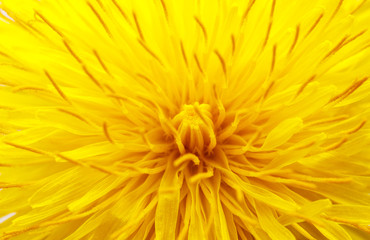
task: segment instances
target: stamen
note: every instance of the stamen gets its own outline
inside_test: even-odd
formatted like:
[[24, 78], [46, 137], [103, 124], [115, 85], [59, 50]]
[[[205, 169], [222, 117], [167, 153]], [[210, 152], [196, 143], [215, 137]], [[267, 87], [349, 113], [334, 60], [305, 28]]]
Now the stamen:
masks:
[[323, 61], [335, 53], [342, 48], [345, 44], [345, 42], [348, 38], [348, 36], [345, 36], [332, 50], [328, 52], [322, 60]]
[[167, 22], [169, 20], [167, 6], [166, 8], [165, 0], [161, 0], [161, 4], [165, 15]]
[[276, 4], [276, 0], [273, 0], [271, 9], [270, 14], [269, 24], [268, 27], [265, 39], [263, 45], [263, 49], [266, 46], [269, 39], [270, 34], [272, 26], [274, 13]]
[[267, 44], [269, 37], [272, 26], [272, 21], [270, 21], [268, 27], [264, 42], [263, 43], [263, 49]]
[[104, 173], [115, 175], [117, 175], [117, 174], [113, 172], [102, 167], [98, 166], [94, 164], [90, 164], [67, 157], [60, 153], [58, 153], [54, 155], [71, 163], [81, 166], [85, 167], [89, 167], [97, 170]]
[[224, 141], [225, 140], [232, 135], [236, 131], [240, 121], [239, 114], [238, 112], [235, 116], [234, 121], [227, 127], [223, 130], [221, 132], [218, 136], [218, 140], [220, 141]]
[[[261, 133], [261, 131], [256, 131], [253, 135], [249, 140], [246, 145], [241, 148], [241, 154], [245, 154], [246, 152], [250, 150], [250, 148], [255, 141], [260, 137]], [[249, 164], [249, 161], [248, 162]]]
[[21, 145], [3, 140], [3, 144], [4, 143], [8, 145], [12, 146], [16, 148], [28, 151], [38, 154], [42, 155], [51, 156], [50, 153], [46, 152], [42, 150], [26, 146]]
[[231, 37], [232, 47], [232, 55], [236, 54], [235, 53], [236, 45], [235, 37], [232, 33]]
[[189, 67], [189, 66], [187, 58], [183, 44], [183, 43], [181, 40], [180, 42], [182, 55], [185, 63], [187, 67], [188, 69]]
[[316, 75], [311, 76], [306, 82], [304, 82], [296, 94], [295, 98], [300, 95], [309, 83], [313, 81], [316, 77]]
[[71, 102], [69, 100], [60, 88], [53, 79], [49, 73], [45, 70], [44, 71], [45, 74], [52, 84], [62, 98], [69, 103]]
[[204, 72], [198, 58], [195, 52], [194, 54], [194, 58], [196, 62], [196, 64], [200, 72], [204, 75]]
[[162, 88], [160, 86], [156, 81], [154, 81], [148, 77], [140, 73], [138, 73], [135, 75], [149, 83], [150, 84], [156, 87], [156, 90], [161, 93], [163, 93], [164, 92]]
[[[136, 173], [143, 174], [150, 174], [148, 175], [157, 174], [162, 172], [166, 169], [166, 165], [164, 165], [157, 167], [153, 167], [147, 168], [143, 167], [139, 167], [134, 164], [122, 163], [121, 162], [118, 166], [118, 167], [122, 167], [125, 170], [129, 170]], [[120, 175], [119, 173], [115, 173], [115, 175]]]
[[336, 52], [338, 51], [345, 46], [350, 43], [357, 39], [359, 37], [363, 35], [367, 30], [368, 29], [364, 29], [364, 30], [354, 36], [350, 38], [347, 37], [349, 36], [344, 37], [342, 41], [330, 52], [328, 54], [324, 59], [332, 55]]
[[160, 63], [160, 65], [164, 66], [164, 65], [160, 58], [150, 49], [146, 45], [143, 41], [139, 40], [140, 45], [143, 46], [144, 49], [154, 58]]
[[6, 163], [0, 163], [0, 167], [13, 167], [18, 165]]
[[184, 105], [181, 112], [172, 118], [172, 122], [173, 127], [176, 131], [176, 135], [173, 136], [179, 136], [182, 143], [187, 149], [193, 153], [197, 153], [201, 155], [204, 153], [204, 149], [207, 145], [207, 151], [210, 152], [216, 146], [215, 141], [215, 136], [213, 127], [213, 123], [211, 119], [212, 115], [210, 111], [210, 106], [207, 104], [201, 104], [201, 105], [197, 102], [191, 105]]
[[16, 108], [7, 106], [1, 105], [0, 105], [0, 109], [9, 110], [16, 110], [14, 109]]
[[360, 50], [353, 54], [357, 54], [365, 50], [370, 47], [370, 44], [368, 44], [366, 45], [360, 49]]
[[14, 93], [19, 92], [26, 90], [33, 90], [38, 91], [49, 92], [50, 94], [50, 91], [46, 89], [41, 88], [32, 86], [19, 86], [12, 89], [12, 90]]
[[144, 42], [145, 42], [145, 39], [142, 31], [140, 27], [140, 24], [139, 23], [135, 12], [131, 13], [133, 14], [134, 21], [138, 32], [141, 40]]
[[169, 136], [173, 135], [174, 137], [177, 133], [177, 132], [172, 125], [172, 124], [169, 123], [169, 121], [164, 114], [161, 108], [159, 108], [157, 112], [158, 112], [158, 118], [161, 126], [165, 133], [166, 134]]
[[[17, 17], [13, 17], [15, 18], [15, 23], [19, 24], [19, 26], [20, 26], [28, 32], [33, 35], [37, 37], [39, 37], [34, 32], [36, 32], [38, 34], [43, 37], [47, 39], [48, 37], [44, 34], [42, 33], [28, 22], [26, 22], [23, 20]], [[36, 20], [37, 15], [38, 14], [34, 13]], [[57, 34], [59, 35], [58, 32]]]
[[141, 108], [146, 107], [142, 102], [138, 101], [137, 100], [130, 97], [125, 96], [116, 94], [107, 94], [108, 97], [112, 97], [118, 99], [131, 102], [132, 103]]
[[106, 122], [104, 122], [103, 125], [103, 130], [106, 137], [113, 145], [114, 143], [114, 142], [111, 137], [109, 133], [108, 127]]
[[209, 167], [207, 168], [207, 172], [198, 173], [194, 175], [190, 178], [190, 182], [193, 183], [195, 183], [203, 179], [206, 179], [212, 177], [214, 173], [213, 170], [213, 168]]
[[222, 66], [223, 71], [225, 76], [226, 79], [227, 77], [227, 69], [225, 61], [221, 54], [220, 54], [218, 50], [214, 50], [214, 52], [218, 58]]
[[76, 113], [70, 111], [65, 109], [59, 108], [57, 110], [63, 113], [65, 113], [74, 117], [88, 124], [89, 124], [89, 122], [81, 116]]
[[92, 80], [94, 84], [98, 86], [99, 88], [103, 90], [103, 88], [100, 82], [92, 75], [84, 64], [82, 64], [82, 68], [87, 76]]
[[64, 38], [64, 35], [53, 25], [45, 18], [42, 14], [35, 10], [35, 14], [41, 18], [49, 27], [61, 37]]
[[350, 117], [347, 115], [341, 115], [339, 116], [338, 116], [326, 119], [315, 121], [310, 123], [306, 125], [306, 127], [308, 126], [312, 126], [324, 124], [330, 123], [338, 121], [346, 120]]
[[246, 9], [242, 17], [242, 20], [241, 25], [244, 23], [251, 9], [256, 1], [257, 0], [250, 0]]
[[270, 18], [272, 18], [274, 14], [276, 4], [276, 0], [273, 0], [272, 5], [271, 11], [270, 14]]
[[321, 13], [314, 23], [311, 27], [306, 34], [304, 38], [305, 38], [314, 30], [321, 20], [323, 18], [324, 14], [325, 13]]
[[330, 99], [329, 103], [336, 101], [341, 101], [347, 97], [351, 94], [357, 89], [366, 81], [367, 81], [368, 77], [363, 78], [363, 79], [356, 82], [343, 92], [340, 94], [336, 96], [331, 99]]
[[174, 162], [174, 166], [177, 167], [184, 163], [185, 162], [190, 160], [191, 162], [192, 160], [195, 165], [199, 165], [200, 161], [198, 157], [195, 155], [191, 153], [186, 153], [188, 154], [183, 155], [175, 160]]
[[310, 142], [304, 145], [298, 146], [291, 148], [291, 150], [300, 150], [311, 147], [312, 146], [317, 142], [314, 141], [312, 142]]
[[33, 184], [31, 183], [8, 183], [0, 182], [0, 188], [19, 188]]
[[186, 153], [185, 148], [183, 144], [180, 136], [178, 132], [175, 128], [170, 122], [164, 115], [162, 111], [159, 111], [159, 117], [160, 123], [162, 127], [168, 134], [173, 136], [175, 140], [176, 146], [177, 144], [178, 149], [181, 154], [185, 154]]
[[204, 123], [208, 126], [209, 126], [213, 125], [212, 121], [209, 119], [208, 118], [208, 122], [204, 115], [201, 111], [199, 106], [198, 104], [194, 104], [193, 107], [193, 108], [195, 111], [198, 117], [199, 116], [203, 122]]
[[214, 98], [215, 100], [216, 98], [216, 103], [218, 110], [218, 116], [215, 124], [215, 128], [218, 128], [223, 122], [226, 116], [226, 112], [224, 107], [219, 97], [217, 91], [216, 86], [214, 83], [212, 90], [213, 88]]
[[185, 154], [186, 150], [185, 152], [185, 148], [181, 140], [181, 138], [177, 132], [176, 130], [175, 140], [176, 146], [177, 144], [178, 149], [181, 154]]
[[216, 147], [217, 143], [217, 141], [215, 133], [212, 131], [209, 137], [210, 138], [210, 142], [207, 148], [207, 150], [206, 150], [208, 155], [210, 155], [215, 147]]
[[267, 99], [266, 98], [271, 90], [275, 83], [275, 81], [272, 81], [269, 85], [265, 92], [263, 96], [263, 99]]
[[364, 30], [352, 37], [347, 40], [343, 45], [344, 46], [351, 42], [355, 40], [359, 37], [363, 35], [366, 31], [367, 33], [367, 29], [364, 29]]
[[63, 42], [67, 49], [70, 53], [76, 60], [78, 63], [83, 64], [81, 59], [77, 56], [68, 43], [64, 38], [63, 41]]
[[207, 127], [206, 128], [209, 133], [209, 143], [206, 151], [207, 151], [208, 154], [210, 154], [217, 144], [216, 136], [213, 129], [213, 124], [212, 120], [211, 120], [205, 116], [204, 115], [204, 114], [199, 107], [200, 106], [196, 104], [192, 106], [194, 106], [194, 109], [198, 116], [200, 117]]
[[276, 43], [273, 47], [272, 55], [272, 59], [270, 71], [270, 75], [272, 73], [275, 67], [276, 59], [276, 55], [277, 45]]
[[331, 51], [325, 56], [323, 60], [332, 55], [351, 42], [355, 40], [362, 35], [368, 30], [366, 29], [362, 31], [356, 35], [350, 38], [347, 37], [349, 36], [344, 37], [342, 41]]
[[204, 36], [205, 42], [209, 41], [208, 40], [208, 36], [207, 34], [206, 27], [204, 25], [197, 16], [194, 16], [194, 18], [197, 24], [198, 24], [202, 31]]
[[90, 2], [87, 2], [87, 4], [91, 9], [98, 19], [99, 21], [102, 25], [109, 37], [112, 37], [112, 35], [107, 25], [104, 21], [102, 17], [100, 15], [92, 5]]
[[360, 9], [364, 4], [367, 0], [363, 0], [350, 14], [351, 15], [352, 15]]
[[[107, 84], [103, 84], [104, 86], [110, 93], [115, 94], [116, 94], [116, 93], [112, 87]], [[115, 99], [115, 103], [117, 103], [120, 107], [124, 107], [123, 106], [121, 102], [120, 99]]]
[[111, 74], [107, 67], [104, 63], [102, 59], [96, 50], [94, 48], [93, 52], [96, 57], [98, 60], [100, 64], [107, 74], [111, 75]]
[[337, 149], [343, 145], [344, 143], [348, 141], [348, 139], [346, 138], [341, 139], [339, 142], [338, 142], [328, 146], [329, 147], [324, 148], [324, 151], [331, 151]]
[[330, 18], [330, 21], [333, 19], [338, 12], [342, 5], [344, 0], [339, 0], [339, 2], [335, 10]]
[[13, 57], [1, 51], [0, 52], [0, 56], [7, 57], [5, 58], [13, 59]]
[[295, 35], [295, 37], [289, 51], [289, 54], [293, 51], [297, 43], [299, 37], [300, 29], [300, 25], [297, 25]]
[[112, 0], [113, 3], [116, 7], [120, 13], [129, 24], [131, 25], [131, 24], [127, 16], [127, 15], [120, 6], [117, 2], [116, 0]]
[[364, 120], [359, 124], [360, 125], [351, 130], [347, 132], [347, 134], [351, 134], [355, 133], [361, 129], [365, 124], [365, 123], [368, 121]]
[[96, 0], [100, 7], [103, 11], [107, 11], [106, 10], [104, 6], [101, 1], [102, 0]]

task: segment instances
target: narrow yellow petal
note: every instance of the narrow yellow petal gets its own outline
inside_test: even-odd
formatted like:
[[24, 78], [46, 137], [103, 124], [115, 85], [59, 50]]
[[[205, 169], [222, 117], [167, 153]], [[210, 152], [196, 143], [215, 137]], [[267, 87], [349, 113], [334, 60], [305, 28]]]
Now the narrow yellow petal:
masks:
[[169, 166], [166, 170], [162, 179], [161, 184], [159, 188], [159, 195], [155, 218], [155, 222], [156, 236], [159, 239], [175, 239], [175, 237], [179, 204], [179, 197], [180, 191], [178, 183], [178, 178], [176, 170], [171, 166], [173, 164], [169, 161], [168, 166]]
[[264, 143], [262, 147], [262, 149], [266, 150], [267, 149], [273, 149], [283, 144], [288, 140], [297, 132], [302, 128], [303, 124], [302, 119], [298, 118], [293, 118], [282, 121], [278, 126], [277, 126], [268, 134]]
[[293, 234], [276, 220], [276, 217], [270, 207], [262, 203], [256, 203], [256, 207], [257, 213], [261, 227], [271, 238], [272, 239], [281, 239], [294, 240], [295, 238]]

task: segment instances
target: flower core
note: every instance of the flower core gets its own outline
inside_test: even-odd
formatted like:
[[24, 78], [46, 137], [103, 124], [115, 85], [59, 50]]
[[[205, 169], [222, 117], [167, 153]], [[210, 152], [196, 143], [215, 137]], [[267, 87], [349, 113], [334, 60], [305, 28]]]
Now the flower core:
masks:
[[182, 111], [173, 118], [172, 122], [178, 134], [174, 135], [179, 150], [182, 154], [188, 151], [192, 153], [196, 153], [201, 154], [205, 150], [209, 153], [213, 150], [216, 145], [216, 137], [214, 131], [214, 127], [212, 115], [210, 109], [210, 105], [206, 104], [200, 104], [197, 102], [192, 105], [184, 105]]

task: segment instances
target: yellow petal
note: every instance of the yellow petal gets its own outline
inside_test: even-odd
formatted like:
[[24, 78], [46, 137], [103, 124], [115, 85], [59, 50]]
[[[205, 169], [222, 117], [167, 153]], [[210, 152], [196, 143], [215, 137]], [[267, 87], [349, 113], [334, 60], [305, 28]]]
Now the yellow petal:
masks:
[[331, 217], [341, 220], [345, 222], [348, 221], [349, 223], [362, 224], [370, 225], [370, 206], [358, 205], [333, 205], [332, 207], [325, 211], [326, 214]]
[[267, 149], [273, 149], [285, 143], [297, 132], [302, 128], [303, 124], [303, 122], [301, 118], [289, 118], [291, 119], [287, 119], [282, 122], [277, 126], [268, 134], [264, 143], [262, 147], [262, 149], [266, 150]]
[[105, 195], [109, 192], [113, 190], [121, 184], [122, 184], [122, 179], [118, 178], [115, 176], [110, 175], [105, 178], [100, 180], [96, 185], [84, 195], [77, 200], [72, 202], [68, 205], [68, 209], [73, 212], [79, 211], [93, 202]]
[[327, 221], [324, 221], [320, 224], [322, 224], [322, 228], [321, 226], [317, 226], [317, 229], [325, 236], [330, 240], [339, 240], [337, 239], [346, 240], [352, 240], [352, 239], [348, 233], [348, 232], [345, 231], [342, 226], [336, 223]]
[[298, 206], [294, 203], [290, 202], [267, 190], [261, 187], [250, 184], [245, 182], [239, 181], [238, 180], [238, 185], [233, 182], [231, 182], [226, 178], [224, 179], [225, 183], [230, 184], [230, 187], [240, 190], [246, 194], [246, 195], [254, 198], [259, 201], [260, 201], [270, 206], [272, 206], [285, 211], [294, 211], [298, 209]]
[[159, 188], [159, 194], [158, 203], [155, 216], [155, 225], [156, 237], [159, 239], [169, 239], [167, 240], [175, 239], [175, 235], [177, 223], [178, 210], [179, 206], [180, 189], [179, 189], [177, 172], [175, 170], [172, 166], [172, 162], [169, 160], [168, 167], [162, 179], [161, 184]]
[[276, 216], [269, 206], [265, 205], [266, 204], [256, 202], [256, 209], [258, 217], [261, 227], [271, 238], [272, 239], [279, 239], [294, 240], [295, 238], [293, 234], [286, 228], [277, 221]]

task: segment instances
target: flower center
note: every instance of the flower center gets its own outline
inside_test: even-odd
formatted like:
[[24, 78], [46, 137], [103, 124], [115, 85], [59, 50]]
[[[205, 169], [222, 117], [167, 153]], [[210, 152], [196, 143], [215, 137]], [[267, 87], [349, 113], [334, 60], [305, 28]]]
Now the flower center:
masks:
[[[172, 122], [178, 133], [178, 145], [181, 143], [185, 150], [192, 153], [196, 153], [201, 154], [205, 151], [208, 153], [210, 153], [216, 145], [216, 137], [214, 131], [214, 125], [212, 119], [211, 109], [210, 105], [206, 104], [200, 104], [197, 102], [191, 105], [184, 105], [182, 111], [173, 118]], [[180, 152], [184, 151], [183, 149], [179, 148]]]

